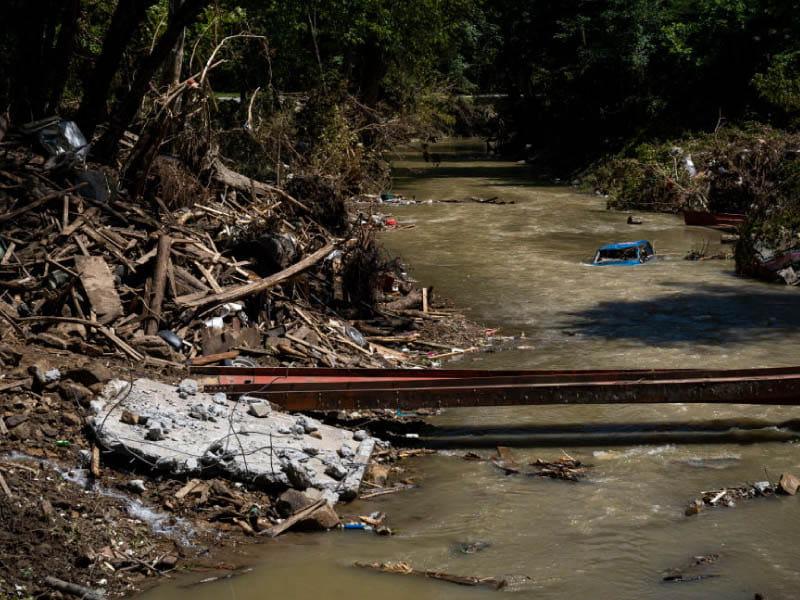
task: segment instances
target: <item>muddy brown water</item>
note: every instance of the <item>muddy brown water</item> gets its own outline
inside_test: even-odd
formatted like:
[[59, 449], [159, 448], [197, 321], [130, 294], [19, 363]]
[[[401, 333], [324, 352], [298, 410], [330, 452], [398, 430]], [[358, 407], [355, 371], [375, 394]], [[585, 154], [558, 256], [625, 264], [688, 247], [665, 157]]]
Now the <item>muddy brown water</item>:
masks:
[[[254, 571], [230, 580], [183, 589], [193, 578], [166, 584], [144, 595], [150, 600], [237, 598], [353, 599], [365, 597], [404, 600], [483, 598], [502, 593], [530, 599], [752, 599], [757, 591], [769, 600], [800, 597], [800, 497], [758, 499], [685, 518], [685, 503], [701, 491], [779, 476], [784, 470], [800, 474], [800, 449], [792, 442], [800, 408], [665, 405], [631, 406], [520, 407], [452, 410], [430, 420], [440, 428], [430, 444], [450, 447], [437, 456], [414, 459], [402, 464], [421, 486], [417, 489], [348, 506], [352, 515], [384, 510], [396, 535], [387, 539], [351, 530], [318, 535], [289, 535], [249, 549]], [[508, 335], [526, 334], [514, 350], [463, 357], [459, 366], [486, 368], [743, 367], [791, 365], [800, 362], [800, 292], [736, 278], [732, 261], [685, 262], [684, 253], [708, 240], [712, 251], [719, 250], [719, 234], [709, 229], [685, 227], [677, 216], [645, 214], [643, 226], [627, 226], [625, 215], [606, 211], [604, 199], [530, 181], [523, 166], [471, 156], [479, 146], [464, 143], [441, 146], [444, 162], [436, 170], [413, 154], [398, 157], [394, 191], [424, 199], [500, 196], [514, 205], [434, 204], [385, 209], [417, 228], [387, 233], [384, 242], [413, 266], [412, 274], [467, 309], [470, 316]], [[469, 446], [481, 448], [499, 442], [512, 443], [519, 463], [558, 456], [561, 450], [594, 465], [587, 480], [576, 484], [500, 474], [491, 464], [467, 462], [460, 458]], [[405, 560], [417, 567], [470, 575], [510, 577], [507, 591], [495, 592], [428, 580], [367, 572], [351, 567], [355, 561]], [[644, 266], [595, 268], [582, 265], [602, 242], [649, 238], [662, 260]], [[685, 565], [692, 555], [718, 553], [721, 559], [707, 571], [720, 577], [691, 583], [661, 583], [663, 570]], [[478, 541], [490, 544], [480, 552], [462, 555], [457, 544]]]

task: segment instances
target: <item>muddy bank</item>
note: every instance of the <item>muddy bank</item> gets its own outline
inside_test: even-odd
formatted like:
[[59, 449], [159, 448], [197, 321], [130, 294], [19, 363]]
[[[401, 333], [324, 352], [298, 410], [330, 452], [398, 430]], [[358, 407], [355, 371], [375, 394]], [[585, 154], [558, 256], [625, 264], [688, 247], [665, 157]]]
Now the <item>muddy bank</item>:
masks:
[[47, 576], [101, 593], [126, 595], [157, 583], [175, 570], [220, 568], [234, 560], [239, 547], [293, 530], [325, 530], [342, 526], [338, 512], [349, 512], [339, 501], [357, 497], [364, 475], [368, 494], [391, 487], [398, 478], [391, 464], [401, 456], [384, 445], [373, 454], [377, 442], [361, 429], [353, 431], [320, 423], [310, 417], [285, 414], [275, 407], [254, 406], [245, 400], [222, 407], [219, 397], [188, 388], [187, 381], [164, 384], [149, 379], [113, 380], [114, 372], [94, 361], [78, 367], [84, 358], [38, 352], [33, 366], [28, 355], [5, 369], [0, 396], [0, 542], [0, 589], [4, 594], [48, 597], [58, 593], [58, 583], [46, 580]]

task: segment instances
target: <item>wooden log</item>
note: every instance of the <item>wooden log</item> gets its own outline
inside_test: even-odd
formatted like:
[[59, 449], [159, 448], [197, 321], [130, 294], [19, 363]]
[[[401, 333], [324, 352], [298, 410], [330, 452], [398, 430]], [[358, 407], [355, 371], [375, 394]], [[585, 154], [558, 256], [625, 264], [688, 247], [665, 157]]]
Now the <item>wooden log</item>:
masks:
[[100, 592], [87, 587], [72, 583], [50, 576], [44, 579], [46, 585], [59, 591], [70, 595], [78, 597], [84, 600], [104, 600], [104, 595]]
[[385, 303], [382, 308], [395, 311], [401, 310], [414, 309], [422, 307], [423, 301], [423, 296], [421, 291], [412, 291], [406, 296], [391, 302]]
[[311, 213], [311, 210], [305, 205], [280, 188], [255, 180], [236, 172], [224, 165], [219, 159], [214, 162], [215, 178], [226, 185], [248, 193], [259, 192], [266, 194], [275, 194], [286, 200], [293, 205], [307, 213]]
[[163, 234], [159, 237], [157, 255], [157, 259], [154, 276], [154, 286], [152, 299], [149, 307], [150, 315], [145, 329], [146, 335], [156, 335], [161, 321], [161, 311], [165, 293], [167, 276], [169, 270], [170, 254], [172, 240], [169, 235]]
[[286, 269], [263, 279], [249, 283], [226, 288], [223, 292], [207, 295], [201, 298], [193, 297], [189, 299], [185, 296], [177, 297], [176, 302], [180, 305], [192, 308], [204, 307], [210, 304], [219, 304], [236, 301], [265, 291], [302, 272], [317, 263], [332, 252], [336, 247], [335, 243], [330, 243]]

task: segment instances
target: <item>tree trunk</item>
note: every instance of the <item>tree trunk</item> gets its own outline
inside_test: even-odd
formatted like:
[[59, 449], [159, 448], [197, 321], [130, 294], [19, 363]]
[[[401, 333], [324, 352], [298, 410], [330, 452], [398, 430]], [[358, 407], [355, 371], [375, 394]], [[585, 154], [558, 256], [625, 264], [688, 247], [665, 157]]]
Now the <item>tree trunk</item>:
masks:
[[108, 129], [95, 147], [95, 156], [104, 161], [111, 162], [116, 158], [121, 138], [136, 116], [152, 79], [176, 44], [184, 28], [192, 22], [210, 0], [186, 0], [170, 20], [166, 30], [157, 42], [151, 53], [140, 60], [134, 78], [127, 95], [119, 101], [112, 112]]
[[[180, 83], [183, 63], [183, 58], [185, 39], [185, 28], [183, 28], [169, 58], [164, 71], [164, 83], [168, 86], [174, 86]], [[169, 10], [170, 20], [173, 19], [185, 0], [169, 0]]]
[[57, 42], [52, 52], [49, 83], [50, 89], [47, 111], [53, 113], [57, 112], [62, 99], [69, 76], [69, 70], [78, 37], [78, 29], [82, 6], [81, 0], [66, 0], [64, 5], [60, 28]]
[[11, 99], [10, 113], [13, 122], [21, 123], [43, 117], [47, 98], [46, 84], [48, 69], [46, 60], [51, 54], [57, 19], [58, 7], [52, 0], [37, 2], [18, 0], [4, 10], [3, 18], [10, 33], [16, 58], [12, 62], [15, 66], [9, 84]]
[[78, 112], [77, 121], [87, 139], [91, 139], [98, 124], [106, 118], [107, 107], [112, 81], [120, 66], [125, 49], [145, 18], [147, 9], [154, 4], [157, 0], [120, 0], [117, 5], [103, 43], [103, 48], [98, 58], [91, 76], [86, 83], [82, 100]]

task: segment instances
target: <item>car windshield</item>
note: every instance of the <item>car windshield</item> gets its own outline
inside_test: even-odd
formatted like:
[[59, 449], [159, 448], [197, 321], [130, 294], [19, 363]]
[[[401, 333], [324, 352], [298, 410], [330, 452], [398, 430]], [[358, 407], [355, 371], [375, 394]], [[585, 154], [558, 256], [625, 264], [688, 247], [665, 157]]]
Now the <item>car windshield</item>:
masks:
[[635, 247], [628, 247], [630, 248], [608, 249], [603, 249], [599, 250], [595, 259], [596, 262], [611, 261], [618, 261], [637, 260], [639, 256], [639, 248]]

